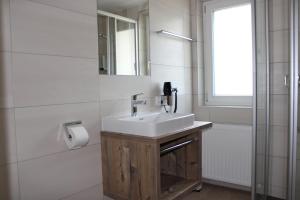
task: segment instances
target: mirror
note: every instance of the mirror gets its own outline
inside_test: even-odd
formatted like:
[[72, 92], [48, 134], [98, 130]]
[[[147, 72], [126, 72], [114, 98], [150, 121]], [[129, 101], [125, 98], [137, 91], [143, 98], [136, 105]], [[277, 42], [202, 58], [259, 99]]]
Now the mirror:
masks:
[[149, 0], [98, 0], [98, 10], [97, 14], [98, 26], [98, 40], [99, 72], [100, 74], [109, 75], [127, 75], [142, 76], [149, 75], [150, 70], [149, 53]]

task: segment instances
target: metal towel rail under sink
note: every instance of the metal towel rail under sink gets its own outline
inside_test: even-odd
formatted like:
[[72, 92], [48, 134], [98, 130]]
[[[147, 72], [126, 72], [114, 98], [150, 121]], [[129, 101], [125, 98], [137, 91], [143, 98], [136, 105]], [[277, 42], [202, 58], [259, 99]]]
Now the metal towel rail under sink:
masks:
[[176, 150], [184, 147], [190, 144], [195, 140], [193, 139], [188, 140], [186, 141], [172, 146], [164, 149], [165, 148], [161, 148], [160, 150], [160, 154], [161, 156]]

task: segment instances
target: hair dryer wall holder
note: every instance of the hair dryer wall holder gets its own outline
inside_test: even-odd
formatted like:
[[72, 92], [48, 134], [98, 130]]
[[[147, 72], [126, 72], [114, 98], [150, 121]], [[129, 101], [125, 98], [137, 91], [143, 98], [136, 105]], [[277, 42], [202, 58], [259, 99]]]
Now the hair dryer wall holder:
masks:
[[[172, 110], [171, 110], [174, 103], [174, 109], [173, 113], [176, 113], [177, 111], [177, 92], [178, 92], [177, 88], [172, 88], [172, 92], [171, 96], [167, 95], [161, 95], [160, 98], [160, 105], [164, 107], [166, 112], [168, 113], [172, 113]], [[175, 95], [175, 101], [173, 104], [173, 92]], [[169, 109], [166, 108], [169, 107]]]

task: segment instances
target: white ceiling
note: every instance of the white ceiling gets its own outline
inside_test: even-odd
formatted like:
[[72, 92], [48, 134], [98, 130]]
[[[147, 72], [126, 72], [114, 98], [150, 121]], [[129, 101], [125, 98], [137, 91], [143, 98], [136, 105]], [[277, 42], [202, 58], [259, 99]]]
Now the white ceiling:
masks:
[[147, 2], [149, 1], [147, 0], [97, 0], [98, 2], [98, 9], [102, 9], [101, 10], [114, 12], [123, 10], [127, 8], [136, 7], [134, 6], [142, 5]]

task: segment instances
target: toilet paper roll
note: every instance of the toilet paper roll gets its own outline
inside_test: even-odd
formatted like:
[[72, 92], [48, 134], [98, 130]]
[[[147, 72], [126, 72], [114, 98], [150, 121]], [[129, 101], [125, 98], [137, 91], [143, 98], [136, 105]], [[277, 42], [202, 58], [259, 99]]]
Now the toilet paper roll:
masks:
[[87, 145], [89, 141], [89, 135], [86, 129], [81, 125], [75, 125], [71, 126], [68, 126], [67, 128], [67, 132], [65, 135], [64, 139], [69, 149], [74, 150], [74, 149], [78, 149], [82, 147]]

